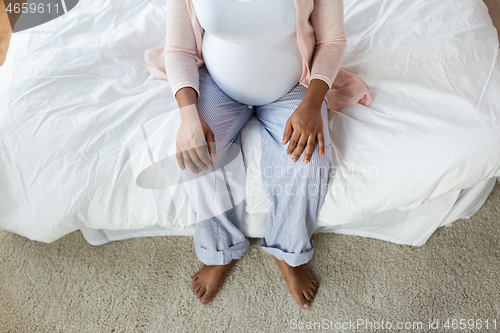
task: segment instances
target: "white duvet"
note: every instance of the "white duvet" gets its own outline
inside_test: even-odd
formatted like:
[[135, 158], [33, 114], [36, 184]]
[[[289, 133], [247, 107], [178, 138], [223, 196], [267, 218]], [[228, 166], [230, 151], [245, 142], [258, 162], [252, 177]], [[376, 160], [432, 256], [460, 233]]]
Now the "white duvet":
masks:
[[[462, 189], [477, 186], [491, 190], [491, 178], [500, 176], [500, 65], [497, 34], [482, 0], [397, 0], [345, 0], [345, 18], [348, 44], [343, 67], [361, 77], [370, 89], [374, 100], [370, 108], [358, 105], [340, 112], [330, 111], [330, 127], [336, 173], [318, 218], [317, 231], [332, 231], [369, 236], [406, 244], [421, 245], [436, 228], [453, 216], [450, 212]], [[143, 230], [155, 227], [170, 228], [178, 222], [170, 188], [150, 189], [137, 185], [139, 172], [131, 157], [128, 144], [140, 127], [157, 117], [176, 123], [176, 105], [168, 82], [154, 79], [144, 67], [144, 50], [163, 44], [165, 39], [165, 0], [81, 1], [72, 11], [44, 25], [14, 35], [5, 66], [0, 68], [0, 227], [35, 240], [50, 242], [78, 229]], [[248, 236], [262, 236], [270, 203], [261, 190], [259, 168], [260, 150], [259, 123], [253, 118], [243, 130], [242, 137], [247, 169], [246, 180], [257, 190], [246, 192], [244, 230]], [[420, 219], [407, 220], [405, 226], [386, 219], [388, 211], [393, 219], [418, 209]], [[187, 203], [185, 214], [194, 214]]]

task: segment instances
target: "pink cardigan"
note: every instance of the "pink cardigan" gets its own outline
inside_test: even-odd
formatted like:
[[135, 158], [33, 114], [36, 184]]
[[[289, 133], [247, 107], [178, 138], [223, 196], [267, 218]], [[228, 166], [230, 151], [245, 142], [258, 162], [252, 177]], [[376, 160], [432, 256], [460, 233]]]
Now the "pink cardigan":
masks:
[[[297, 11], [297, 36], [299, 50], [303, 60], [303, 71], [299, 83], [307, 87], [312, 78], [324, 80], [330, 88], [325, 97], [329, 109], [340, 110], [359, 103], [369, 107], [372, 99], [366, 86], [360, 78], [340, 68], [343, 58], [346, 44], [343, 14], [343, 0], [294, 0]], [[191, 0], [167, 0], [167, 34], [166, 45], [145, 51], [145, 65], [151, 74], [157, 78], [170, 81], [171, 88], [174, 96], [178, 90], [184, 87], [193, 87], [199, 95], [199, 82], [198, 69], [204, 63], [201, 51], [203, 33], [204, 31], [197, 19]]]

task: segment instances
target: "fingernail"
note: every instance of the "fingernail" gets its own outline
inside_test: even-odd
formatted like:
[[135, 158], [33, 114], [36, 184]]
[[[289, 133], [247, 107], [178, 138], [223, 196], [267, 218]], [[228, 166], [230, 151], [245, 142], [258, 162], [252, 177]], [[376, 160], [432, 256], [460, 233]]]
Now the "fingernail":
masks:
[[310, 161], [308, 160], [304, 160], [304, 164], [305, 162], [306, 164]]
[[293, 158], [292, 161], [295, 162], [297, 161], [297, 158]]

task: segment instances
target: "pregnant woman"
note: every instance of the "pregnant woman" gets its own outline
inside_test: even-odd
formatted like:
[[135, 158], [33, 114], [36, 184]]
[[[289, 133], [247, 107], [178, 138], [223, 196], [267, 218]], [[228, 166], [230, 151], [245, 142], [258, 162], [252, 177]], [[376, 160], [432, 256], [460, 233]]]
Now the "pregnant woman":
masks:
[[[161, 79], [168, 79], [180, 111], [181, 123], [177, 133], [177, 160], [182, 172], [198, 175], [214, 171], [216, 160], [224, 159], [231, 144], [241, 149], [240, 130], [254, 114], [261, 123], [261, 172], [264, 189], [272, 205], [261, 247], [273, 257], [282, 272], [289, 291], [302, 308], [308, 309], [318, 290], [318, 282], [304, 266], [312, 257], [314, 248], [311, 238], [316, 219], [332, 175], [332, 156], [328, 125], [327, 108], [338, 110], [356, 103], [369, 105], [371, 100], [366, 87], [358, 77], [340, 69], [346, 45], [342, 0], [167, 0], [167, 35], [166, 46], [146, 51], [146, 66], [152, 74]], [[248, 250], [249, 242], [241, 231], [243, 210], [243, 202], [233, 203], [233, 207], [216, 216], [205, 219], [195, 224], [195, 247], [198, 258], [205, 264], [193, 277], [191, 286], [202, 304], [209, 303], [222, 284], [228, 267]], [[187, 192], [197, 215], [211, 209], [215, 199], [201, 185]], [[239, 177], [232, 177], [230, 182], [241, 182], [244, 189], [245, 171], [242, 164]]]

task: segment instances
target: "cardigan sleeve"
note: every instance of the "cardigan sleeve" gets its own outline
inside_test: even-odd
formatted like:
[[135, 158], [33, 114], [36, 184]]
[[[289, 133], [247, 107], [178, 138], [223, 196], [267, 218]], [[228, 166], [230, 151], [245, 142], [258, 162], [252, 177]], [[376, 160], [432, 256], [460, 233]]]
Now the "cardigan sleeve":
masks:
[[315, 39], [315, 49], [312, 61], [311, 70], [311, 76], [309, 81], [316, 78], [325, 81], [328, 85], [330, 89], [340, 69], [344, 56], [346, 44], [346, 35], [344, 25], [343, 0], [315, 0], [313, 10], [311, 14], [311, 23], [314, 29]]
[[164, 53], [165, 65], [165, 69], [174, 97], [178, 90], [184, 87], [192, 87], [196, 92], [199, 98], [199, 78], [196, 54], [196, 44], [195, 37], [188, 11], [186, 0], [167, 0], [167, 12], [166, 16], [167, 28], [165, 49]]

